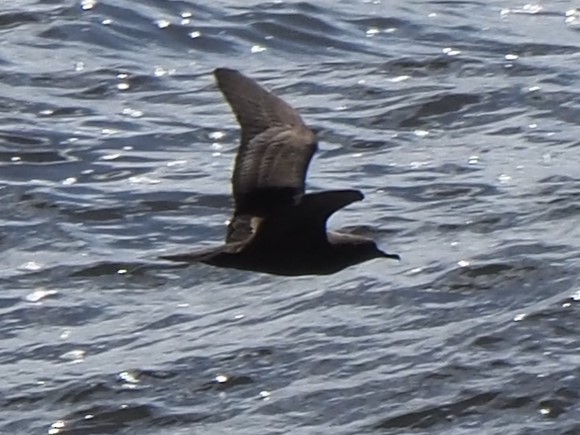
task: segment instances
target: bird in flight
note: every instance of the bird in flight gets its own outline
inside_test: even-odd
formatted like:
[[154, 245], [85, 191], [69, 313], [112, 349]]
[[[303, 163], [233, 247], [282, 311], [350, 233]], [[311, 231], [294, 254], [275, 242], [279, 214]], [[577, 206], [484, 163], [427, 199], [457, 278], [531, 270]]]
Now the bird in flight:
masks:
[[228, 226], [225, 244], [188, 253], [164, 256], [160, 258], [181, 262], [200, 262], [215, 266], [289, 276], [332, 274], [352, 265], [376, 258], [400, 259], [398, 255], [382, 252], [373, 240], [363, 236], [326, 231], [327, 219], [336, 211], [365, 197], [359, 190], [331, 190], [305, 194], [305, 178], [310, 161], [317, 148], [317, 136], [303, 121], [297, 111], [284, 101], [238, 71], [225, 68], [219, 68], [213, 71], [219, 87], [241, 126], [241, 141], [235, 161], [232, 182], [235, 210]]

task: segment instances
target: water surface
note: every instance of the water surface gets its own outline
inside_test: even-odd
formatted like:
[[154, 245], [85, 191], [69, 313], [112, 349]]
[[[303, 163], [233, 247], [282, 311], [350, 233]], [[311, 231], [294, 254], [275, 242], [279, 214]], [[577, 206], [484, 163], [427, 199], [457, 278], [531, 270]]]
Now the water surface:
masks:
[[[323, 433], [578, 434], [579, 365], [580, 172], [578, 168], [580, 19], [573, 2], [555, 1], [543, 4], [449, 1], [237, 2], [226, 0], [203, 5], [185, 1], [70, 1], [18, 0], [0, 12], [0, 356], [2, 433], [133, 434], [318, 434]], [[232, 207], [229, 182], [239, 128], [212, 79], [214, 67], [240, 68], [299, 109], [307, 123], [320, 131], [320, 149], [309, 171], [309, 190], [356, 188], [367, 198], [335, 215], [330, 226], [373, 236], [386, 251], [401, 254], [402, 262], [371, 261], [330, 276], [287, 278], [196, 265], [180, 269], [156, 260], [157, 256], [221, 242]]]

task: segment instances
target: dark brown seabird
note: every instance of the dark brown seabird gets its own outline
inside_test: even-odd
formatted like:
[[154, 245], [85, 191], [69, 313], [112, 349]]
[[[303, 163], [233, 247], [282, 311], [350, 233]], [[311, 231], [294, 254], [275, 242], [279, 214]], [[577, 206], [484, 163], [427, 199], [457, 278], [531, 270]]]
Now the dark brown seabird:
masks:
[[357, 190], [334, 190], [305, 194], [305, 180], [308, 166], [317, 147], [316, 134], [305, 125], [299, 114], [288, 104], [236, 70], [218, 67], [214, 72], [219, 87], [233, 111], [241, 127], [241, 142], [235, 162], [232, 181], [235, 210], [227, 231], [226, 241], [224, 245], [190, 253], [164, 256], [160, 258], [182, 262], [200, 262], [216, 266], [291, 276], [332, 274], [352, 265], [376, 258], [400, 259], [398, 255], [388, 254], [378, 249], [374, 241], [365, 237], [326, 231], [326, 221], [333, 213], [351, 203], [363, 199], [363, 194]]

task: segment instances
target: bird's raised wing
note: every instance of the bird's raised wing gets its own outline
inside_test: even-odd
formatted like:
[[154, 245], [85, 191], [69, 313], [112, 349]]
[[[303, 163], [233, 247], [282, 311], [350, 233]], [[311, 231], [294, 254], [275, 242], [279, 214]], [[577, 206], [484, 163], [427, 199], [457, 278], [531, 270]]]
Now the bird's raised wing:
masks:
[[317, 145], [315, 134], [306, 126], [297, 112], [281, 99], [264, 89], [253, 80], [235, 70], [220, 68], [214, 72], [219, 87], [232, 109], [241, 127], [241, 144], [236, 158], [232, 181], [235, 206], [234, 221], [238, 215], [265, 216], [278, 206], [293, 203], [304, 194], [306, 172]]

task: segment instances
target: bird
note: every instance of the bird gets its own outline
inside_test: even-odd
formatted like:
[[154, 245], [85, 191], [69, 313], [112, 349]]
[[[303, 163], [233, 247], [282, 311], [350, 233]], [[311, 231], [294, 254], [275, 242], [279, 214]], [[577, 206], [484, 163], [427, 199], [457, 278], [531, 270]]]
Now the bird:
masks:
[[237, 70], [226, 68], [216, 68], [214, 74], [217, 84], [231, 108], [241, 128], [240, 144], [235, 160], [232, 179], [234, 213], [228, 225], [225, 244], [182, 254], [164, 255], [162, 259], [185, 263], [203, 263], [215, 266], [284, 276], [323, 275], [333, 274], [353, 265], [377, 258], [400, 259], [399, 255], [384, 253], [372, 239], [358, 235], [327, 231], [327, 221], [334, 212], [364, 198], [362, 192], [352, 189], [305, 193], [305, 181], [309, 164], [318, 146], [317, 134], [305, 124], [298, 112], [283, 100]]

